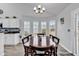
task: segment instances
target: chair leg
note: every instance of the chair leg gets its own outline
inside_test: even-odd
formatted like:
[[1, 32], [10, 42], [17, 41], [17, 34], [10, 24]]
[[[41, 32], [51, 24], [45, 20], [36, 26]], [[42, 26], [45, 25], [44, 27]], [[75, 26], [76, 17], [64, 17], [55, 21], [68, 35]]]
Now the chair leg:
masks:
[[24, 56], [28, 56], [26, 52], [24, 55]]
[[37, 51], [31, 50], [31, 56], [35, 56], [36, 52]]
[[53, 55], [56, 56], [57, 56], [57, 54], [54, 50]]
[[31, 56], [33, 56], [33, 50], [31, 50]]
[[54, 50], [53, 55], [56, 56], [57, 56], [57, 46]]
[[28, 56], [28, 48], [25, 48], [25, 52], [24, 56]]
[[57, 46], [56, 48], [56, 53], [55, 51], [57, 57]]

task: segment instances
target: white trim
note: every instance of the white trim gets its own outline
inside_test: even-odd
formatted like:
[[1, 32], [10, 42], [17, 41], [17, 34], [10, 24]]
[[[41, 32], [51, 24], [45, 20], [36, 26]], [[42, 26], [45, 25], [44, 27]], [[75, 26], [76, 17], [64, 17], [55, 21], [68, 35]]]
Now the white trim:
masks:
[[70, 53], [71, 53], [76, 56], [79, 56], [79, 55], [76, 54], [71, 51], [62, 44], [58, 44], [62, 47]]
[[4, 56], [4, 54], [3, 52], [0, 56]]
[[62, 44], [60, 43], [61, 48], [62, 47], [70, 53], [72, 53], [72, 51], [71, 51], [66, 47]]
[[[70, 17], [75, 21], [74, 27], [75, 25], [74, 29], [75, 27], [74, 31], [75, 29], [75, 33], [73, 34], [75, 34], [74, 45], [74, 52], [73, 52], [75, 56], [76, 54], [77, 57], [79, 50], [78, 49], [79, 48], [78, 43], [79, 45], [78, 40], [78, 34], [76, 33], [77, 29], [78, 21], [77, 23], [78, 19], [78, 16], [79, 8], [78, 8], [72, 11], [72, 13], [73, 15]], [[75, 15], [76, 13], [77, 15], [77, 20], [75, 20]], [[77, 49], [77, 55], [76, 53], [75, 53], [75, 49]], [[75, 44], [77, 47], [77, 48], [75, 48]], [[74, 15], [74, 18], [72, 18], [73, 17]]]

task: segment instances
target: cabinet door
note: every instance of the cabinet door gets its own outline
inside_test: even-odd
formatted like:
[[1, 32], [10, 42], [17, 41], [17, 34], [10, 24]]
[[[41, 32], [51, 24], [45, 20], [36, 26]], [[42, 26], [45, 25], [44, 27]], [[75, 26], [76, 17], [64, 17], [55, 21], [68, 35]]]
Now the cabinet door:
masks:
[[5, 34], [5, 45], [13, 45], [14, 43], [15, 38], [14, 40], [14, 38], [15, 36], [11, 34]]
[[0, 23], [3, 23], [3, 20], [5, 19], [0, 19]]
[[19, 26], [19, 20], [17, 19], [10, 19], [9, 21], [10, 23], [9, 24], [10, 28], [18, 28]]
[[9, 23], [9, 19], [3, 19], [3, 27], [9, 27], [10, 21]]
[[15, 39], [14, 44], [18, 44], [20, 39], [19, 36], [18, 32], [17, 34], [13, 35], [15, 36], [14, 39]]
[[19, 34], [5, 34], [5, 45], [15, 45], [19, 43]]
[[3, 27], [14, 28], [18, 28], [19, 26], [19, 20], [17, 19], [3, 19]]
[[15, 23], [14, 21], [15, 24], [15, 27], [19, 27], [19, 19], [15, 19]]

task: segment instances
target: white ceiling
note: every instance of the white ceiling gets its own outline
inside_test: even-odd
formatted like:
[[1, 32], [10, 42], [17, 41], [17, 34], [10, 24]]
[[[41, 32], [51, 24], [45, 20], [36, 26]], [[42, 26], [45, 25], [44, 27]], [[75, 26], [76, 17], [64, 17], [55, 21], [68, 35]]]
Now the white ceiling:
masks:
[[[7, 9], [5, 10], [7, 13], [8, 15], [8, 10], [7, 10], [8, 8], [10, 12], [12, 9], [12, 12], [16, 14], [16, 13], [21, 15], [32, 16], [38, 16], [40, 15], [35, 14], [33, 10], [34, 6], [37, 6], [39, 4], [37, 3], [17, 3], [11, 4], [12, 3], [8, 4], [4, 4], [4, 7]], [[45, 7], [46, 9], [46, 11], [41, 15], [40, 16], [47, 16], [45, 17], [50, 16], [55, 17], [56, 16], [64, 10], [64, 8], [65, 8], [71, 3], [42, 3], [41, 5]], [[7, 7], [6, 8], [6, 6], [7, 6]]]

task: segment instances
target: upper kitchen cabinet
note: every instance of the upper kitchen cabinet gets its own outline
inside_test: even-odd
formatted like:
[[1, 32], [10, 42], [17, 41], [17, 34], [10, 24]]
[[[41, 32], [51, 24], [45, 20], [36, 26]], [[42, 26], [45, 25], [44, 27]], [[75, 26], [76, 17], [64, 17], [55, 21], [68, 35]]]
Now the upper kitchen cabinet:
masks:
[[8, 28], [19, 28], [19, 19], [16, 19], [10, 18], [8, 19], [3, 19], [3, 27]]
[[9, 27], [10, 21], [9, 23], [9, 19], [4, 19], [2, 20], [3, 22], [3, 27]]

